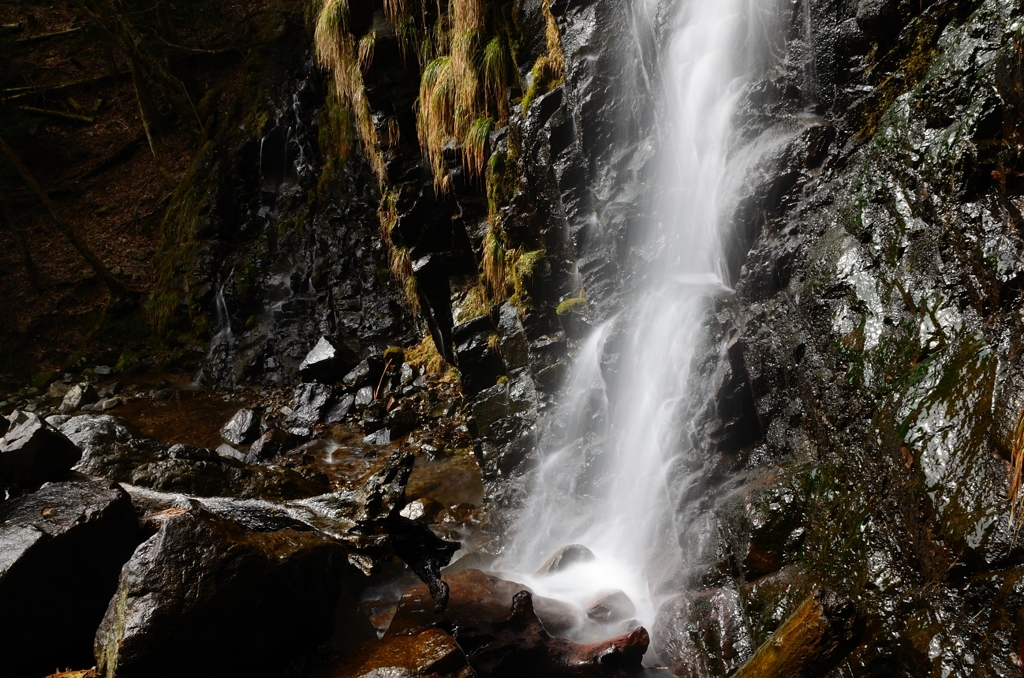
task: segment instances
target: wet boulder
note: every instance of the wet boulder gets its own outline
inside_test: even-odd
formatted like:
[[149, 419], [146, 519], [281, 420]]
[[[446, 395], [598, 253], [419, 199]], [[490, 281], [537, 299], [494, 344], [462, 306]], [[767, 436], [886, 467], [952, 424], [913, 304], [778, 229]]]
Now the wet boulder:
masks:
[[289, 426], [307, 428], [321, 422], [328, 409], [333, 396], [331, 388], [325, 385], [316, 383], [305, 383], [298, 386], [293, 394], [292, 413], [288, 418], [287, 422]]
[[51, 418], [65, 435], [82, 450], [82, 457], [73, 470], [153, 489], [202, 496], [229, 496], [243, 498], [283, 499], [308, 497], [329, 492], [329, 483], [323, 478], [304, 476], [291, 469], [250, 465], [232, 458], [223, 457], [210, 450], [188, 445], [170, 444], [145, 437], [127, 421], [108, 415], [80, 415], [75, 417]]
[[577, 544], [572, 544], [560, 548], [540, 567], [535, 576], [541, 576], [562, 571], [576, 564], [593, 561], [596, 557], [590, 549], [583, 545]]
[[69, 413], [77, 410], [84, 406], [97, 402], [99, 398], [93, 386], [88, 382], [82, 382], [69, 389], [64, 396], [59, 409], [61, 413]]
[[139, 542], [140, 534], [131, 500], [123, 490], [108, 481], [52, 483], [37, 492], [0, 505], [0, 611], [0, 637], [4, 646], [3, 673], [10, 676], [42, 675], [58, 666], [92, 666], [92, 638], [117, 585], [119, 572]]
[[608, 623], [630, 619], [636, 612], [635, 605], [625, 592], [618, 590], [602, 590], [597, 593], [588, 604], [586, 610], [588, 618], [599, 623]]
[[[406, 635], [437, 626], [474, 624], [483, 627], [505, 617], [516, 594], [522, 591], [529, 591], [529, 587], [471, 568], [467, 568], [457, 572], [443, 575], [451, 591], [447, 608], [442, 615], [435, 615], [432, 599], [426, 587], [421, 585], [409, 589], [402, 597], [387, 632], [387, 636]], [[545, 629], [552, 634], [566, 634], [579, 627], [583, 621], [582, 616], [574, 606], [548, 598], [534, 597], [533, 605]]]
[[220, 431], [221, 438], [229, 444], [235, 446], [248, 445], [255, 441], [260, 434], [260, 419], [258, 414], [251, 409], [243, 408], [236, 412]]
[[[419, 621], [450, 625], [459, 644], [465, 651], [470, 665], [478, 675], [499, 678], [525, 676], [627, 676], [640, 669], [642, 658], [649, 644], [648, 633], [641, 627], [623, 635], [593, 644], [582, 644], [551, 635], [534, 608], [532, 592], [521, 588], [513, 594], [516, 584], [496, 579], [474, 570], [465, 570], [452, 576], [453, 597], [451, 606], [442, 619], [432, 619], [420, 614]], [[423, 598], [424, 591], [404, 595], [385, 638], [393, 638], [402, 635], [395, 627], [410, 622], [411, 600]], [[507, 594], [511, 596], [511, 605], [506, 608], [503, 604]], [[461, 575], [471, 581], [455, 581]]]
[[28, 414], [23, 421], [12, 427], [0, 441], [0, 487], [31, 487], [62, 477], [78, 462], [82, 455], [81, 450], [67, 437], [34, 414]]
[[247, 463], [255, 463], [271, 459], [285, 452], [293, 442], [293, 436], [281, 429], [274, 428], [265, 432], [253, 442], [246, 457]]
[[345, 387], [350, 388], [360, 388], [368, 385], [374, 387], [376, 386], [384, 370], [384, 366], [380, 359], [375, 357], [368, 357], [356, 365], [343, 377], [342, 381]]
[[342, 377], [347, 369], [356, 362], [357, 358], [353, 352], [343, 345], [337, 346], [324, 335], [305, 357], [299, 367], [299, 373], [303, 381], [316, 381], [324, 383], [332, 383]]
[[474, 675], [468, 664], [464, 652], [450, 635], [439, 629], [430, 629], [414, 635], [391, 637], [379, 642], [367, 643], [352, 651], [332, 659], [312, 674], [312, 678], [380, 678], [384, 676], [430, 676], [434, 678], [469, 678]]
[[174, 509], [164, 512], [158, 532], [140, 546], [123, 569], [113, 598], [95, 635], [95, 657], [100, 672], [108, 678], [127, 676], [168, 676], [193, 675], [199, 667], [203, 675], [283, 675], [291, 662], [313, 651], [330, 637], [336, 604], [343, 589], [343, 578], [351, 572], [345, 548], [312, 532], [289, 528], [266, 531], [248, 530], [237, 523], [199, 511]]

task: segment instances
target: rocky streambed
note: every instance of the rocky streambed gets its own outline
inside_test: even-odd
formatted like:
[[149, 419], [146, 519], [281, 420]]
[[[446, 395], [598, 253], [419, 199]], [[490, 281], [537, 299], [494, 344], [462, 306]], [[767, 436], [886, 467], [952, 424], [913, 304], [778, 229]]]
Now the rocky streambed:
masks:
[[240, 675], [351, 676], [389, 675], [612, 675], [638, 667], [650, 640], [642, 627], [593, 645], [558, 638], [580, 625], [581, 612], [561, 602], [531, 596], [529, 588], [484, 572], [498, 549], [458, 389], [437, 375], [425, 374], [392, 355], [390, 361], [363, 360], [332, 386], [310, 380], [290, 391], [255, 388], [222, 393], [198, 391], [185, 374], [123, 375], [103, 367], [67, 374], [17, 395], [0, 447], [5, 500], [0, 504], [0, 597], [5, 676], [43, 676], [60, 667], [91, 667], [104, 676]]

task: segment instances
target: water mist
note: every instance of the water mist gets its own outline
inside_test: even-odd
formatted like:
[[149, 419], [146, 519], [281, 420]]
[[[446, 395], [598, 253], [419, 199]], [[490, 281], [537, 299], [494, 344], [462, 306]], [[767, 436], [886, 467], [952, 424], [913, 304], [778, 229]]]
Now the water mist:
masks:
[[[678, 416], [687, 401], [689, 369], [700, 325], [713, 295], [728, 293], [722, 242], [723, 206], [728, 200], [729, 174], [743, 169], [729, 166], [735, 105], [752, 67], [754, 49], [750, 36], [764, 20], [757, 0], [683, 0], [658, 56], [661, 101], [658, 133], [662, 162], [650, 181], [654, 188], [648, 207], [648, 225], [635, 249], [640, 284], [624, 312], [595, 330], [578, 353], [561, 410], [560, 440], [542, 440], [539, 465], [502, 566], [540, 594], [585, 607], [601, 590], [624, 590], [636, 607], [635, 622], [650, 624], [659, 602], [649, 582], [663, 580], [685, 568], [675, 521], [680, 487], [688, 483], [677, 462], [681, 431]], [[532, 575], [553, 552], [569, 543], [586, 545], [597, 559], [540, 578]], [[600, 364], [611, 336], [620, 348], [615, 380], [607, 381]], [[609, 629], [590, 625], [577, 635], [584, 638], [605, 634]]]

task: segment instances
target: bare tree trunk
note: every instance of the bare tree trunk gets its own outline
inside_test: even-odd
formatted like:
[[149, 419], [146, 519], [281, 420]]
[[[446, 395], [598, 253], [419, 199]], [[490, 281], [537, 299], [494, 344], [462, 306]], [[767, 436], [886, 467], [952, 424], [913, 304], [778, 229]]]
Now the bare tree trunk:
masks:
[[75, 0], [75, 5], [81, 8], [93, 21], [98, 27], [107, 32], [115, 43], [135, 64], [148, 81], [157, 84], [161, 89], [163, 94], [175, 108], [183, 119], [193, 117], [192, 109], [182, 82], [167, 70], [158, 58], [145, 48], [143, 38], [129, 18], [131, 13], [122, 5], [120, 0]]
[[159, 114], [144, 81], [135, 59], [129, 58], [133, 84], [135, 91], [142, 123], [153, 157], [157, 157], [155, 138], [158, 128]]
[[0, 153], [6, 156], [17, 172], [33, 191], [43, 204], [58, 227], [67, 238], [114, 295], [123, 295], [129, 291], [122, 283], [117, 280], [109, 270], [92, 252], [73, 230], [58, 214], [55, 206], [42, 188], [2, 137], [0, 137]]

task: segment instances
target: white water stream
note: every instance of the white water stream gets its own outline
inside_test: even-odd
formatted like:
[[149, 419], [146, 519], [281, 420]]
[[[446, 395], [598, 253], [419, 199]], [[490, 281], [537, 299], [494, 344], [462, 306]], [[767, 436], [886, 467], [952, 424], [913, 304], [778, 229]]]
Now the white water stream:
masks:
[[[687, 397], [689, 371], [699, 328], [713, 294], [727, 292], [722, 240], [723, 206], [729, 199], [730, 173], [744, 170], [729, 164], [735, 105], [751, 69], [755, 50], [751, 37], [762, 17], [759, 0], [683, 0], [659, 58], [662, 103], [658, 134], [664, 160], [655, 180], [659, 190], [649, 206], [652, 223], [636, 250], [643, 261], [637, 264], [645, 280], [623, 317], [611, 319], [593, 333], [577, 356], [562, 412], [566, 422], [561, 440], [542, 442], [541, 462], [516, 525], [506, 559], [498, 565], [542, 595], [574, 603], [582, 608], [602, 589], [622, 589], [636, 605], [635, 622], [650, 625], [660, 601], [648, 582], [662, 580], [686, 567], [678, 544], [680, 530], [673, 525], [679, 501], [677, 488], [685, 483], [685, 471], [669, 472], [677, 458], [682, 430], [677, 416]], [[545, 578], [532, 575], [553, 552], [568, 544], [585, 544], [598, 558]], [[625, 324], [618, 378], [614, 384], [605, 383], [598, 361], [616, 322]], [[607, 627], [580, 630], [581, 637], [607, 635]]]

